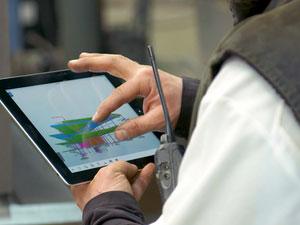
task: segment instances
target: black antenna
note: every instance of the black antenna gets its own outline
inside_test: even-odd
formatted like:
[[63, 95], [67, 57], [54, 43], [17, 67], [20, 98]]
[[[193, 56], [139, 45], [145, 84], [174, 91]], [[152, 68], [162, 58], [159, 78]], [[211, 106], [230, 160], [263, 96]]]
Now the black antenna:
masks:
[[172, 124], [169, 115], [168, 110], [165, 99], [161, 84], [161, 82], [159, 76], [158, 67], [157, 69], [156, 61], [153, 49], [151, 45], [148, 45], [148, 51], [150, 58], [151, 63], [155, 79], [157, 88], [162, 106], [165, 120], [166, 126], [167, 141], [170, 143], [173, 142], [175, 142], [175, 136], [173, 130]]

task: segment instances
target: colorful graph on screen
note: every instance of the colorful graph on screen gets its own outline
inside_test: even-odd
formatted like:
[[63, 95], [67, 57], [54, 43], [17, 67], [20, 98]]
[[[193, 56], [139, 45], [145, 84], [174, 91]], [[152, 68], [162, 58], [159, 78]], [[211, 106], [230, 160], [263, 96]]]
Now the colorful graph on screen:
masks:
[[[50, 126], [60, 133], [49, 135], [53, 138], [61, 140], [57, 145], [65, 146], [68, 149], [65, 151], [71, 152], [75, 154], [79, 154], [82, 159], [88, 158], [90, 151], [94, 151], [94, 153], [101, 153], [107, 151], [107, 147], [114, 145], [117, 145], [119, 141], [114, 137], [114, 132], [118, 125], [126, 120], [122, 115], [118, 114], [111, 114], [108, 118], [101, 122], [97, 123], [93, 122], [91, 117], [87, 118], [83, 118], [68, 120], [62, 117], [52, 117], [55, 119], [60, 119], [60, 122]], [[63, 159], [62, 154], [58, 155]]]

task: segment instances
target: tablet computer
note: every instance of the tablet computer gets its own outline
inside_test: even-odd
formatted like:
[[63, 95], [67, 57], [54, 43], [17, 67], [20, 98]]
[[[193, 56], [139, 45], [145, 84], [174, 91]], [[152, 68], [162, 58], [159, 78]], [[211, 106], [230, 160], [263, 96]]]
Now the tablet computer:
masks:
[[72, 185], [90, 181], [101, 167], [118, 160], [124, 160], [135, 164], [140, 167], [153, 160], [153, 156], [160, 143], [155, 134], [148, 133], [126, 141], [118, 141], [113, 134], [117, 126], [127, 120], [142, 114], [142, 109], [136, 101], [123, 105], [103, 121], [95, 124], [92, 120], [92, 116], [95, 112], [98, 105], [111, 94], [115, 87], [121, 84], [121, 80], [106, 73], [74, 73], [68, 70], [59, 71], [1, 79], [0, 84], [0, 101], [4, 107], [41, 154], [67, 185]]

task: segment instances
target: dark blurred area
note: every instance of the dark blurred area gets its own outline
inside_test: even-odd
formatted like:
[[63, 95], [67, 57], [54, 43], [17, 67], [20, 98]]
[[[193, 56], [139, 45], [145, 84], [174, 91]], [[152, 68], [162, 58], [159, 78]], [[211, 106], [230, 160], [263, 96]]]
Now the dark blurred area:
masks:
[[[106, 1], [92, 0], [88, 1], [76, 0], [52, 1], [54, 0], [11, 0], [8, 5], [10, 13], [9, 19], [10, 31], [11, 61], [12, 59], [11, 70], [12, 74], [19, 74], [30, 73], [54, 70], [65, 68], [67, 60], [72, 58], [76, 58], [80, 52], [99, 52], [123, 54], [133, 59], [142, 63], [147, 63], [145, 48], [148, 42], [150, 27], [150, 8], [151, 1], [147, 0], [140, 0], [133, 3], [130, 10], [131, 18], [126, 25], [111, 27], [106, 23], [105, 12], [109, 7]], [[121, 2], [114, 4], [125, 4]]]
[[171, 69], [173, 73], [191, 75], [199, 72], [205, 63], [213, 47], [231, 24], [227, 9], [226, 0], [209, 1], [205, 0], [168, 0], [164, 1], [138, 0], [113, 0], [109, 1], [92, 0], [88, 1], [80, 0], [65, 0], [61, 1], [55, 0], [6, 0], [9, 13], [6, 19], [9, 26], [10, 68], [13, 75], [47, 71], [65, 68], [67, 60], [78, 57], [81, 52], [94, 52], [122, 54], [141, 63], [148, 63], [146, 51], [146, 47], [149, 43], [155, 46], [159, 56], [159, 60], [166, 69]]
[[[158, 63], [160, 68], [174, 74], [187, 76], [198, 77], [205, 66], [211, 52], [217, 43], [232, 25], [230, 14], [225, 0], [167, 0], [163, 1], [151, 0], [0, 0], [0, 77], [11, 76], [62, 69], [66, 68], [68, 60], [76, 58], [82, 52], [91, 52], [121, 54], [141, 63], [149, 64], [146, 49], [147, 44], [151, 44], [155, 47]], [[10, 120], [4, 110], [0, 108], [0, 224], [80, 224], [81, 214], [73, 202], [69, 191], [49, 168], [23, 134]], [[147, 222], [154, 221], [160, 215], [161, 209], [159, 194], [154, 181], [142, 200], [141, 205], [145, 212]]]

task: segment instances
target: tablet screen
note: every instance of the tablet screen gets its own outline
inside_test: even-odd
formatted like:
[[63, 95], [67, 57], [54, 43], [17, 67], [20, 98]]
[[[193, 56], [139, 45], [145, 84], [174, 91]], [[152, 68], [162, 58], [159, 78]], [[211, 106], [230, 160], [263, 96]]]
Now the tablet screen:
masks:
[[160, 143], [153, 133], [148, 133], [130, 140], [119, 142], [114, 135], [114, 132], [117, 126], [129, 119], [137, 117], [137, 113], [133, 110], [129, 104], [124, 105], [114, 112], [106, 119], [99, 123], [94, 123], [91, 119], [97, 107], [104, 99], [110, 95], [114, 88], [110, 81], [104, 76], [95, 76], [91, 77], [59, 82], [12, 89], [7, 90], [7, 92], [29, 119], [67, 167], [73, 173], [100, 167], [117, 160], [129, 160], [146, 157], [154, 154]]

